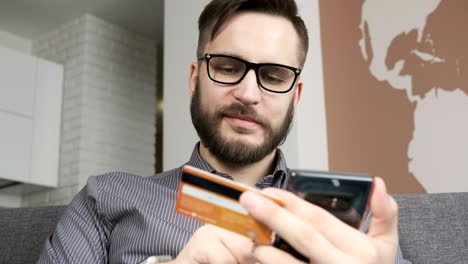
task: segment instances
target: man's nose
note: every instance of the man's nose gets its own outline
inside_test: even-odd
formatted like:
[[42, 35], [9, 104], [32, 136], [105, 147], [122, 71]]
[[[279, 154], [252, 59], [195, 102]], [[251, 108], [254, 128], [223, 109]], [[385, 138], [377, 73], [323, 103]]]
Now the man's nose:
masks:
[[254, 104], [258, 103], [260, 96], [260, 89], [258, 86], [259, 84], [254, 70], [250, 69], [247, 73], [243, 80], [238, 84], [234, 92], [234, 97], [238, 100], [245, 104]]

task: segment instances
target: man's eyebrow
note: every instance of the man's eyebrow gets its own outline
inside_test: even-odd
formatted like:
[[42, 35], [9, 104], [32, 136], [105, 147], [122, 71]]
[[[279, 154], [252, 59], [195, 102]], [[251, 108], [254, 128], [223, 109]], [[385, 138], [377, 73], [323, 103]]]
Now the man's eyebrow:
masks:
[[[249, 62], [253, 62], [243, 56], [232, 52], [215, 52], [211, 54], [224, 55], [235, 57]], [[254, 62], [257, 63], [261, 64], [264, 63], [268, 64], [270, 63], [277, 64], [288, 65], [286, 64], [281, 62], [267, 61], [262, 61], [258, 62]], [[207, 53], [209, 53], [208, 51]]]
[[[249, 62], [253, 62], [240, 55], [232, 52], [217, 52], [209, 53], [211, 52], [207, 52], [205, 53], [220, 55], [225, 55], [230, 56], [244, 60]], [[282, 65], [291, 66], [288, 64], [283, 62], [267, 61], [259, 61], [261, 62], [256, 62], [254, 63], [261, 64], [278, 64]], [[300, 67], [298, 66], [296, 67], [298, 68]], [[291, 65], [293, 65], [292, 63]], [[295, 67], [297, 66], [293, 66]]]
[[224, 55], [225, 55], [234, 57], [248, 61], [246, 58], [241, 55], [235, 53], [229, 52], [218, 52], [213, 54]]

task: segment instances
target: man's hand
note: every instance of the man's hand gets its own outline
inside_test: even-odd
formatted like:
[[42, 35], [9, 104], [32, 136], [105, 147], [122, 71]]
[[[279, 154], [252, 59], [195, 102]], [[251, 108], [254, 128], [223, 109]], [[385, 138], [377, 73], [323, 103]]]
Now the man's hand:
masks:
[[[264, 190], [284, 201], [285, 206], [281, 207], [269, 200], [252, 192], [243, 193], [239, 201], [254, 217], [272, 229], [298, 251], [310, 259], [310, 263], [393, 263], [396, 255], [398, 244], [398, 235], [397, 224], [398, 208], [394, 199], [388, 195], [382, 179], [376, 177], [374, 189], [370, 202], [372, 217], [368, 233], [365, 234], [344, 223], [323, 209], [305, 201], [291, 193], [281, 190], [271, 188]], [[254, 256], [262, 263], [302, 263], [285, 252], [271, 246], [257, 246], [254, 251]]]
[[255, 263], [253, 256], [254, 245], [252, 241], [247, 238], [227, 230], [211, 225], [207, 224], [198, 229], [193, 235], [191, 239], [177, 257], [172, 263], [190, 264], [209, 263]]

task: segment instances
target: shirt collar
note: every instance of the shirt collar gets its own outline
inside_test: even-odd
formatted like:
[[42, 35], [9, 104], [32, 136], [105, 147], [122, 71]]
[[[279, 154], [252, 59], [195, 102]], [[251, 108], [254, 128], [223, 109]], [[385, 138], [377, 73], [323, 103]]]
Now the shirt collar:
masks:
[[[268, 187], [284, 188], [285, 186], [287, 174], [288, 169], [287, 168], [286, 161], [282, 152], [280, 149], [277, 149], [275, 158], [276, 164], [273, 174], [267, 175], [261, 179], [256, 183], [256, 188], [262, 189]], [[187, 164], [188, 165], [207, 171], [232, 180], [233, 178], [226, 174], [217, 171], [200, 155], [199, 150], [200, 142], [198, 142], [193, 149], [191, 157]]]

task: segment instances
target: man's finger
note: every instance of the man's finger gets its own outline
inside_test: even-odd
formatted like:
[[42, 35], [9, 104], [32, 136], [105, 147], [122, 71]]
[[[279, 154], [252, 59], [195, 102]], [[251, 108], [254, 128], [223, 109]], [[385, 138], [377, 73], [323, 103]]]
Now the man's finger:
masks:
[[372, 193], [370, 208], [371, 206], [372, 217], [369, 228], [368, 234], [375, 239], [379, 240], [386, 243], [390, 245], [396, 245], [398, 242], [398, 206], [395, 200], [387, 193], [385, 185], [382, 179], [376, 177], [375, 184], [373, 194]]
[[236, 233], [230, 231], [213, 225], [209, 225], [215, 232], [221, 242], [235, 259], [240, 263], [253, 263], [253, 257], [252, 253], [254, 249], [254, 243], [249, 239]]
[[252, 216], [273, 230], [293, 247], [313, 262], [318, 261], [326, 263], [331, 263], [342, 254], [310, 224], [268, 199], [260, 195], [253, 192], [246, 192], [241, 195], [240, 200], [241, 205], [245, 207]]
[[255, 258], [261, 263], [264, 264], [275, 264], [279, 263], [298, 264], [303, 263], [292, 256], [286, 252], [270, 246], [259, 246], [255, 248], [254, 253]]
[[[370, 239], [363, 233], [357, 229], [352, 227], [340, 220], [324, 209], [306, 201], [292, 193], [283, 190], [272, 188], [264, 189], [265, 192], [282, 200], [286, 209], [312, 225], [328, 240], [337, 248], [351, 255], [364, 255], [367, 249], [371, 244]], [[345, 238], [355, 238], [359, 237], [362, 245], [360, 247], [356, 247], [356, 239], [342, 239]]]

